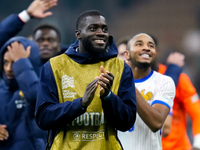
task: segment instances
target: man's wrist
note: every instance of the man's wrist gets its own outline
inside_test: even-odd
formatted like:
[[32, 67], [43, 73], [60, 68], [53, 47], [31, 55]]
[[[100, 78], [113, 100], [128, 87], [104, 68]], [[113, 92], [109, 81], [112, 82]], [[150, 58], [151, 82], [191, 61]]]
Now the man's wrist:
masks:
[[82, 102], [82, 97], [80, 103], [81, 101], [81, 104], [82, 110], [86, 111], [87, 110], [87, 106], [85, 106]]
[[111, 91], [109, 91], [109, 92], [106, 96], [101, 99], [105, 100], [108, 100], [111, 94]]
[[30, 17], [26, 10], [23, 10], [22, 12], [18, 14], [19, 18], [25, 23], [29, 21], [30, 19]]

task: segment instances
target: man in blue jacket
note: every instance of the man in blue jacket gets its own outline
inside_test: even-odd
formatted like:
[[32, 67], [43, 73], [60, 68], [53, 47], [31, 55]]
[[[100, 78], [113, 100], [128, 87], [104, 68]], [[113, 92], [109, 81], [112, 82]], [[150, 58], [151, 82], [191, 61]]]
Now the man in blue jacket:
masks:
[[54, 136], [51, 148], [56, 150], [71, 149], [94, 150], [92, 149], [110, 150], [117, 150], [122, 149], [116, 133], [117, 130], [125, 131], [131, 128], [135, 122], [136, 114], [136, 102], [134, 80], [132, 72], [129, 66], [117, 57], [118, 52], [113, 39], [108, 33], [108, 28], [105, 17], [99, 11], [91, 10], [82, 13], [77, 20], [76, 27], [76, 33], [77, 41], [69, 47], [65, 53], [56, 57], [52, 58], [42, 67], [36, 105], [36, 121], [40, 128], [46, 130], [53, 130]]
[[36, 18], [40, 19], [52, 15], [52, 12], [48, 11], [47, 13], [47, 10], [57, 5], [57, 0], [43, 0], [45, 1], [38, 0], [34, 0], [29, 6], [27, 9], [18, 14], [13, 14], [4, 19], [0, 24], [0, 47], [8, 40], [12, 37], [16, 35], [23, 27], [31, 18]]
[[[9, 16], [0, 23], [0, 47], [10, 38], [14, 36], [20, 31], [21, 31], [24, 25], [32, 18], [37, 18], [39, 19], [44, 18], [50, 15], [52, 15], [52, 12], [47, 12], [47, 10], [57, 5], [57, 0], [47, 0], [43, 1], [39, 0], [34, 0], [27, 9], [18, 14], [13, 14]], [[63, 53], [67, 50], [68, 46], [63, 44], [61, 44], [61, 35], [59, 29], [58, 29], [54, 26], [50, 24], [43, 24], [36, 26], [32, 34], [33, 41], [35, 41], [39, 48], [41, 55], [40, 55], [43, 62], [44, 63], [50, 58], [59, 54]]]
[[36, 26], [34, 30], [33, 31], [32, 35], [33, 41], [35, 41], [39, 48], [40, 52], [40, 56], [43, 63], [46, 63], [49, 59], [50, 58], [62, 53], [64, 53], [67, 49], [69, 47], [62, 44], [61, 43], [61, 34], [58, 28], [50, 24], [41, 24], [37, 26]]
[[1, 102], [0, 109], [0, 150], [19, 150], [23, 149], [32, 150], [41, 150], [45, 149], [46, 141], [46, 132], [42, 131], [36, 124], [34, 114], [37, 89], [35, 87], [38, 83], [38, 77], [41, 64], [38, 47], [34, 42], [22, 37], [16, 37], [12, 38], [5, 43], [2, 47], [0, 53], [1, 58], [0, 61], [1, 67], [0, 65], [2, 79], [0, 83], [0, 98], [1, 96], [0, 104]]

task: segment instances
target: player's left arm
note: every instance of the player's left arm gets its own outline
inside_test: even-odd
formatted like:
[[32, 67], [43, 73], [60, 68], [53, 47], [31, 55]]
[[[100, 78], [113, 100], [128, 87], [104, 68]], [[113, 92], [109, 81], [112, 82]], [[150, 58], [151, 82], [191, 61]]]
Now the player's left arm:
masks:
[[149, 105], [138, 90], [136, 89], [137, 108], [138, 113], [142, 119], [150, 129], [154, 132], [155, 132], [162, 128], [164, 122], [169, 112], [169, 108], [167, 106], [160, 104], [154, 104], [153, 106]]
[[158, 85], [157, 91], [152, 104], [150, 105], [149, 105], [138, 90], [136, 89], [137, 108], [138, 113], [143, 120], [150, 129], [154, 132], [159, 131], [157, 130], [161, 129], [168, 114], [173, 104], [173, 100], [175, 96], [175, 85], [171, 78], [169, 77], [167, 77], [159, 87]]

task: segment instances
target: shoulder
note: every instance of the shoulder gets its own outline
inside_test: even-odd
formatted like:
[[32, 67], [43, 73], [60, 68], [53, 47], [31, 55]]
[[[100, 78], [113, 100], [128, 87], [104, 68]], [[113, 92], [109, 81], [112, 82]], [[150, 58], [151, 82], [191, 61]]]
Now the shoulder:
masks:
[[190, 80], [189, 76], [185, 73], [181, 73], [180, 75], [180, 79], [178, 80], [183, 81], [190, 82]]
[[190, 79], [188, 75], [184, 73], [181, 73], [177, 86], [177, 90], [179, 91], [183, 91], [181, 92], [185, 94], [188, 93], [196, 93], [196, 89]]
[[50, 62], [53, 61], [55, 61], [66, 57], [68, 55], [64, 54], [59, 54], [61, 55], [58, 55], [54, 57], [50, 58]]
[[[170, 81], [171, 82], [172, 81], [172, 78], [166, 75], [165, 75], [158, 72], [157, 71], [154, 71], [154, 75], [155, 77], [158, 78], [158, 81], [159, 79], [164, 81], [164, 80]], [[171, 81], [170, 81], [171, 80]]]
[[164, 75], [158, 72], [154, 71], [154, 78], [158, 85], [162, 86], [169, 87], [169, 86], [175, 88], [175, 84], [172, 78], [166, 75]]
[[[110, 62], [123, 64], [126, 62], [124, 60], [120, 59], [117, 57], [112, 57], [114, 58], [110, 58], [108, 61]], [[116, 64], [115, 63], [115, 65], [116, 65]]]
[[180, 76], [178, 84], [178, 86], [182, 86], [183, 88], [183, 86], [188, 88], [189, 87], [193, 87], [193, 85], [188, 75], [184, 73], [181, 73]]
[[127, 74], [131, 74], [129, 73], [133, 74], [131, 67], [126, 63], [124, 61], [124, 72], [126, 72]]
[[49, 61], [51, 66], [61, 66], [59, 65], [66, 64], [64, 63], [68, 60], [66, 59], [69, 58], [66, 54], [63, 54], [56, 56], [52, 58], [51, 57]]

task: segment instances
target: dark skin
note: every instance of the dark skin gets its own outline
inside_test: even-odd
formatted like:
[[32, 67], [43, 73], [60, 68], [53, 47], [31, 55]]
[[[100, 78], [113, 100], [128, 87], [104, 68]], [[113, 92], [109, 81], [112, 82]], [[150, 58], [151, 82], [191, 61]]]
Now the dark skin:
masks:
[[34, 40], [38, 46], [40, 50], [40, 56], [42, 60], [47, 61], [52, 57], [56, 56], [61, 50], [60, 45], [59, 39], [57, 33], [53, 29], [45, 28], [46, 29], [41, 29], [37, 30], [33, 38], [34, 38]]
[[92, 82], [87, 85], [86, 90], [83, 97], [81, 103], [82, 101], [82, 106], [86, 108], [87, 107], [89, 106], [92, 101], [94, 97], [95, 92], [99, 84], [100, 86], [100, 96], [103, 97], [107, 96], [109, 93], [112, 86], [113, 81], [114, 79], [114, 75], [111, 73], [107, 71], [106, 74], [102, 65], [100, 68], [101, 74], [100, 76], [95, 78]]
[[[85, 23], [82, 24], [79, 30], [76, 31], [76, 36], [78, 40], [79, 38], [79, 52], [82, 53], [87, 52], [96, 51], [96, 49], [104, 51], [107, 47], [108, 39], [109, 38], [108, 29], [105, 19], [103, 16], [89, 16], [87, 17], [86, 18]], [[81, 102], [83, 107], [88, 107], [92, 101], [94, 97], [97, 87], [100, 86], [100, 96], [103, 97], [107, 96], [110, 91], [114, 79], [114, 75], [111, 73], [107, 71], [105, 72], [104, 68], [102, 65], [100, 68], [100, 76], [95, 78], [92, 82], [87, 85], [84, 95]], [[93, 49], [87, 50], [89, 49], [85, 47], [83, 42], [85, 42], [85, 41], [91, 45]]]
[[106, 23], [105, 18], [102, 16], [87, 16], [86, 19], [85, 23], [82, 23], [80, 28], [82, 29], [76, 30], [76, 36], [79, 40], [79, 52], [82, 53], [86, 52], [90, 52], [92, 51], [91, 48], [89, 49], [84, 45], [85, 43], [86, 42], [92, 46], [94, 52], [96, 48], [97, 49], [101, 49], [103, 51], [105, 50], [108, 42], [109, 36], [108, 31], [108, 27]]

